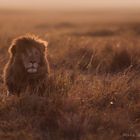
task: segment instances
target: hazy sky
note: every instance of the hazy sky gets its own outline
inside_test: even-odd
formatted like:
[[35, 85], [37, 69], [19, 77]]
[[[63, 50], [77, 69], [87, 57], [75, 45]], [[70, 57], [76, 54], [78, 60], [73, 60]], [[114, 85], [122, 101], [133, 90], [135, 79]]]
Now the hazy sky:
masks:
[[70, 10], [81, 9], [85, 10], [87, 9], [110, 8], [118, 8], [116, 9], [123, 8], [127, 8], [136, 9], [140, 8], [140, 0], [0, 0], [0, 8], [18, 8], [18, 9], [20, 8], [25, 9], [23, 8], [30, 9], [59, 9], [61, 10], [66, 9]]

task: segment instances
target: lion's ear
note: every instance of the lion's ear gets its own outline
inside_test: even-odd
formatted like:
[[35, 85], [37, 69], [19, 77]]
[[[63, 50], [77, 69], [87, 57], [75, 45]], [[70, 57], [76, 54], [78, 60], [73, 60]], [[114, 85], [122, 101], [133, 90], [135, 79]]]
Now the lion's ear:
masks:
[[13, 55], [16, 53], [16, 45], [14, 44], [15, 45], [12, 44], [9, 49], [8, 52]]

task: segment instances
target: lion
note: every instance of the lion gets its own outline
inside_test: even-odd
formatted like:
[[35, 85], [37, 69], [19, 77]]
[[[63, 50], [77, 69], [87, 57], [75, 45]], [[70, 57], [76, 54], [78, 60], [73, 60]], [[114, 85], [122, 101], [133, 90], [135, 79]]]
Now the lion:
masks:
[[8, 51], [10, 55], [10, 58], [4, 69], [4, 82], [7, 88], [7, 91], [8, 95], [12, 95], [15, 94], [20, 95], [20, 93], [24, 93], [26, 89], [30, 89], [30, 92], [35, 92], [36, 90], [39, 94], [43, 94], [44, 91], [47, 85], [46, 84], [47, 79], [49, 79], [50, 72], [50, 68], [49, 63], [47, 57], [47, 48], [48, 42], [41, 39], [37, 36], [33, 35], [24, 35], [26, 36], [21, 36], [13, 40], [10, 47]]

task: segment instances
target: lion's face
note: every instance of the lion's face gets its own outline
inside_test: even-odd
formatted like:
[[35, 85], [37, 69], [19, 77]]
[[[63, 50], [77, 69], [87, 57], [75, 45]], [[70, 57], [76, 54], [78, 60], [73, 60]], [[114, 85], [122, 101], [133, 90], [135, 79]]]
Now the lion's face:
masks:
[[27, 73], [37, 73], [40, 66], [41, 60], [41, 56], [40, 52], [37, 48], [33, 48], [33, 47], [29, 49], [28, 49], [21, 53], [21, 59], [24, 67]]
[[39, 73], [43, 66], [46, 61], [46, 54], [47, 42], [39, 39], [35, 37], [30, 37], [27, 36], [18, 38], [12, 42], [12, 44], [9, 49], [9, 53], [11, 54], [11, 59], [14, 66], [14, 67], [18, 67], [21, 70], [29, 74], [34, 74]]

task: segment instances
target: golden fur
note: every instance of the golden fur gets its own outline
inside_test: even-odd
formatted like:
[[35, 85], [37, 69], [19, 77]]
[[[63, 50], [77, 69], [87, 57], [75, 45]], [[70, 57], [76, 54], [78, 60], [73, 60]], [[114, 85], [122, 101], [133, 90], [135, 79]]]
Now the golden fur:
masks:
[[9, 93], [10, 94], [18, 94], [18, 95], [22, 92], [24, 92], [27, 88], [32, 90], [29, 91], [34, 92], [36, 88], [36, 92], [37, 90], [39, 94], [42, 94], [43, 93], [46, 86], [46, 80], [48, 79], [50, 70], [49, 65], [47, 58], [47, 42], [42, 40], [37, 37], [33, 35], [25, 35], [27, 36], [22, 36], [17, 38], [14, 40], [13, 41], [9, 49], [10, 57], [10, 58], [4, 69], [4, 81], [6, 86]]

